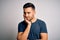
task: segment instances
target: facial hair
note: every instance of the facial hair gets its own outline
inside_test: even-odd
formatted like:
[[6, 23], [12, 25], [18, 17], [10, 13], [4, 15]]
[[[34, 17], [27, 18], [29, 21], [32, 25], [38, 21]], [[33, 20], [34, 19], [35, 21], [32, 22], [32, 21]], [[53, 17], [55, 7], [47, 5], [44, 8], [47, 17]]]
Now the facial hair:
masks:
[[33, 17], [28, 21], [32, 22], [31, 19], [32, 21]]

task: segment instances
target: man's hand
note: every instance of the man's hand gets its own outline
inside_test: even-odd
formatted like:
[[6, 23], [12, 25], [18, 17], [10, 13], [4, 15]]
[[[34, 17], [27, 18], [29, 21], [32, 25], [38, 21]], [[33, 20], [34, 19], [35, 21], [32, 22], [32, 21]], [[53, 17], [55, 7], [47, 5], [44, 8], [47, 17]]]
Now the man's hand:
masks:
[[29, 25], [31, 25], [32, 22], [28, 20], [25, 18], [24, 17], [25, 22]]

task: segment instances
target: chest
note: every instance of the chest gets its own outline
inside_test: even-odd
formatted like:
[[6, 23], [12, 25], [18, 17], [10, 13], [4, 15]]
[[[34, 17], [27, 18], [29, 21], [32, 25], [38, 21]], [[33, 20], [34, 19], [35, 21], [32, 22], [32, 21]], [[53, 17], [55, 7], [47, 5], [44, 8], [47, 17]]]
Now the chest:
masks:
[[40, 25], [38, 24], [32, 24], [31, 27], [30, 31], [32, 31], [34, 33], [40, 33]]
[[39, 24], [32, 24], [31, 27], [29, 35], [29, 38], [39, 38], [40, 34], [40, 28]]

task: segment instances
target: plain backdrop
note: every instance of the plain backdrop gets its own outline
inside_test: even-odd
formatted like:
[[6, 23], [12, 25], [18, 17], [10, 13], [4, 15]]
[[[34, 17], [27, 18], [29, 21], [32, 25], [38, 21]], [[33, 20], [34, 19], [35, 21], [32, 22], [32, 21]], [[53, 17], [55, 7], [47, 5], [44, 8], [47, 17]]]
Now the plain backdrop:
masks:
[[22, 21], [23, 19], [23, 5], [28, 2], [30, 2], [34, 4], [36, 8], [36, 18], [38, 18], [46, 22], [47, 27], [48, 31], [48, 39], [51, 40], [60, 40], [60, 0], [0, 0], [0, 40], [16, 40], [17, 35], [18, 31], [18, 23]]

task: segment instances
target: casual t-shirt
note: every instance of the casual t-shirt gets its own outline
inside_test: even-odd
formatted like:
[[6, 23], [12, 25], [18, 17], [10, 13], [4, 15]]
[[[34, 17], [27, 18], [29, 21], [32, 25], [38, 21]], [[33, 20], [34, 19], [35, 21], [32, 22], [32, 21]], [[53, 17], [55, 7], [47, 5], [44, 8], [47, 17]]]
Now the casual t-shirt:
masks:
[[[37, 19], [36, 22], [32, 23], [29, 34], [27, 39], [31, 40], [40, 39], [41, 39], [41, 37], [40, 33], [47, 33], [47, 30], [45, 22], [39, 19]], [[24, 32], [27, 26], [27, 25], [25, 21], [23, 21], [19, 23], [18, 26], [18, 32]]]

